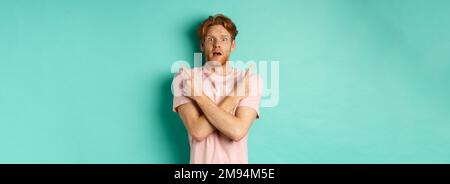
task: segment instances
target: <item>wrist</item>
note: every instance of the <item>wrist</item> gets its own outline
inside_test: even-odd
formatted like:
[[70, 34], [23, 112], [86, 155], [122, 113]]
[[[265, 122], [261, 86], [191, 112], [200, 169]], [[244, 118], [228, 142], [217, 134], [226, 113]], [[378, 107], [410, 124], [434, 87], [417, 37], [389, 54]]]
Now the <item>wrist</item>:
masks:
[[192, 96], [193, 100], [198, 103], [200, 103], [200, 102], [205, 100], [205, 96], [207, 98], [204, 94], [199, 94], [201, 95], [196, 95]]
[[243, 96], [237, 96], [231, 95], [233, 96], [227, 96], [228, 99], [229, 97], [232, 101], [237, 103], [243, 99]]

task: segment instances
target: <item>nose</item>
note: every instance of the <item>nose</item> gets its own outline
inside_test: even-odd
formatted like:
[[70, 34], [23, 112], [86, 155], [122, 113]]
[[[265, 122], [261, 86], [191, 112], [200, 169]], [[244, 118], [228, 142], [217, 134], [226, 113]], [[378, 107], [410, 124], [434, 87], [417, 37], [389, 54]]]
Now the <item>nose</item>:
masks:
[[220, 45], [216, 39], [213, 43], [213, 47], [216, 48], [220, 48]]

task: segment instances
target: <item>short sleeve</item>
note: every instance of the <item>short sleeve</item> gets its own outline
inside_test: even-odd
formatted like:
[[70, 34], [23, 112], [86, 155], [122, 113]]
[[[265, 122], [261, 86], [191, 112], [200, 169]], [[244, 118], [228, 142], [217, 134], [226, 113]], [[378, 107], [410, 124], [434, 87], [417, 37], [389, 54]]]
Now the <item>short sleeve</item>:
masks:
[[185, 96], [183, 96], [182, 88], [183, 86], [183, 80], [184, 80], [181, 74], [182, 73], [177, 73], [174, 77], [173, 82], [172, 80], [172, 85], [173, 101], [173, 109], [171, 109], [175, 112], [177, 112], [177, 107], [184, 104], [192, 101], [191, 99]]
[[257, 114], [257, 118], [259, 118], [260, 114], [259, 107], [260, 107], [260, 103], [263, 92], [263, 82], [260, 76], [258, 75], [251, 75], [249, 81], [249, 94], [247, 98], [242, 99], [238, 105], [238, 107], [243, 107], [241, 106], [249, 107], [255, 110]]

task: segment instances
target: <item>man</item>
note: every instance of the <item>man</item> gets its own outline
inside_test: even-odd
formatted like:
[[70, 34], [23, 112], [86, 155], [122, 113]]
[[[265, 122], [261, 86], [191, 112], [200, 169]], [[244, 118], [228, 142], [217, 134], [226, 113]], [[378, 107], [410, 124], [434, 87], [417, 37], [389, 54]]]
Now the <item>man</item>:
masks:
[[234, 51], [236, 44], [235, 38], [238, 32], [234, 23], [227, 17], [221, 14], [207, 18], [199, 27], [198, 34], [201, 43], [200, 47], [206, 58], [206, 62], [204, 66], [191, 69], [184, 68], [174, 77], [173, 86], [174, 94], [182, 94], [180, 95], [174, 95], [173, 106], [173, 110], [179, 114], [189, 134], [190, 152], [190, 163], [194, 164], [203, 163], [248, 163], [248, 156], [247, 145], [248, 131], [255, 119], [259, 118], [259, 107], [262, 90], [262, 80], [256, 75], [251, 75], [251, 67], [245, 71], [240, 71], [230, 66], [229, 59], [230, 53]]

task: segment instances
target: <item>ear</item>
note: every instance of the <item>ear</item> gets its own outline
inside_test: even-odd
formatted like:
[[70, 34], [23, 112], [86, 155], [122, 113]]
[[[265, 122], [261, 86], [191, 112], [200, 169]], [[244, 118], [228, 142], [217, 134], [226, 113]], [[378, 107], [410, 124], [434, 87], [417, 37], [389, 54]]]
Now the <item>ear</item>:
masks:
[[234, 52], [236, 46], [236, 42], [237, 41], [233, 40], [231, 46], [231, 52]]
[[203, 52], [204, 52], [204, 45], [202, 41], [200, 41], [200, 51]]

